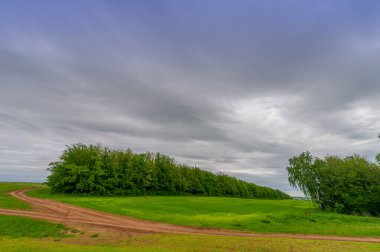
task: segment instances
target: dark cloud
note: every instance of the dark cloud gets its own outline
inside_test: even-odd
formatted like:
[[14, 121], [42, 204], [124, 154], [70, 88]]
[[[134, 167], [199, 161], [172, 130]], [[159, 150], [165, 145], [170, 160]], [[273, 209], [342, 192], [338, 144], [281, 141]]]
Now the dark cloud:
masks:
[[376, 136], [380, 126], [380, 90], [378, 69], [380, 65], [379, 3], [372, 1], [320, 1], [311, 3], [307, 1], [194, 1], [186, 3], [175, 1], [129, 1], [125, 2], [84, 1], [44, 2], [37, 3], [19, 2], [0, 3], [0, 46], [0, 180], [42, 181], [47, 177], [47, 163], [56, 159], [68, 143], [99, 143], [115, 147], [130, 147], [136, 151], [159, 151], [173, 156], [179, 161], [217, 172], [224, 172], [249, 181], [294, 193], [287, 183], [286, 167], [288, 158], [308, 149], [317, 155], [358, 153], [373, 158], [379, 146]]

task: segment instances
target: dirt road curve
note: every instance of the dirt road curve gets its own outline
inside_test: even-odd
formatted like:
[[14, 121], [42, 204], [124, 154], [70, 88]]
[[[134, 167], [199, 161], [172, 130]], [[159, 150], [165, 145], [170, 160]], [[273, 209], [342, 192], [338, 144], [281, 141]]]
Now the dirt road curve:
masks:
[[350, 241], [380, 243], [380, 238], [343, 237], [335, 236], [301, 235], [279, 234], [260, 234], [208, 228], [200, 228], [168, 224], [142, 220], [111, 214], [71, 205], [51, 200], [33, 198], [24, 194], [31, 189], [23, 189], [9, 193], [15, 197], [30, 204], [34, 209], [31, 211], [4, 209], [0, 209], [0, 214], [7, 215], [24, 216], [56, 222], [64, 224], [68, 226], [86, 230], [91, 229], [97, 229], [110, 230], [125, 234], [148, 233], [161, 233], [184, 234], [196, 234], [230, 236], [259, 237], [284, 238], [323, 240]]

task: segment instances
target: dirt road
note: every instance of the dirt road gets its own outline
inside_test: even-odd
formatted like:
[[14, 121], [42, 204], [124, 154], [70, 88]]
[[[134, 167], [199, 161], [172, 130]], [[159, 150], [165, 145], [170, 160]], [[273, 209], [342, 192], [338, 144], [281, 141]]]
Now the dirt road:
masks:
[[29, 197], [24, 193], [32, 189], [24, 189], [12, 192], [9, 194], [32, 205], [32, 211], [5, 209], [0, 209], [0, 214], [6, 215], [23, 216], [51, 221], [64, 224], [68, 226], [84, 230], [108, 230], [126, 235], [140, 233], [161, 233], [184, 234], [200, 234], [207, 235], [230, 236], [259, 237], [304, 239], [321, 240], [352, 241], [380, 243], [380, 238], [327, 236], [311, 235], [272, 234], [261, 234], [209, 228], [201, 228], [168, 224], [131, 218], [124, 216], [120, 216], [71, 205], [51, 200]]

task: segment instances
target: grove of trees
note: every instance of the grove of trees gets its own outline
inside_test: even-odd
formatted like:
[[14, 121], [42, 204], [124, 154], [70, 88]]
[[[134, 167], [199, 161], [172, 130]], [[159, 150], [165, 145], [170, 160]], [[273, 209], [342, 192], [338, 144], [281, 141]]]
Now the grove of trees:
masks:
[[287, 199], [291, 197], [280, 191], [246, 182], [224, 174], [216, 174], [196, 168], [176, 163], [174, 159], [159, 153], [155, 154], [151, 153], [136, 154], [129, 150], [119, 150], [95, 145], [73, 144], [64, 150], [58, 161], [50, 163], [49, 169], [51, 173], [47, 180], [47, 184], [53, 192], [59, 193], [82, 194], [112, 196], [135, 195], [190, 195], [223, 196], [250, 198]]
[[327, 156], [323, 158], [313, 157], [308, 151], [289, 159], [289, 166], [287, 169], [290, 183], [293, 187], [298, 188], [306, 195], [310, 197], [322, 210], [328, 210], [348, 214], [354, 214], [380, 216], [380, 153], [376, 158], [376, 162], [371, 162], [359, 155], [354, 155], [342, 158], [337, 156]]

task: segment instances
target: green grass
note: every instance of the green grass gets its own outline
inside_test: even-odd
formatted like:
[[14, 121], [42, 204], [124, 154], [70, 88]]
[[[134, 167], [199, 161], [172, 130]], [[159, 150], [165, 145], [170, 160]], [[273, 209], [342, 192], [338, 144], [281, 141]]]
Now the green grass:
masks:
[[13, 183], [4, 182], [0, 182], [0, 208], [21, 209], [30, 209], [30, 206], [27, 204], [7, 194], [10, 192], [21, 189], [26, 188], [36, 188], [41, 187], [41, 184], [33, 183], [19, 183], [11, 182]]
[[[61, 195], [51, 195], [38, 184], [20, 184], [0, 183], [0, 205], [12, 208], [28, 209], [28, 206], [17, 200], [6, 196], [7, 192], [31, 186], [41, 189], [31, 191], [30, 194], [41, 197], [57, 199], [66, 202], [115, 213], [156, 220], [188, 225], [211, 226], [250, 230], [257, 227], [249, 225], [257, 224], [261, 231], [267, 231], [261, 227], [278, 222], [273, 228], [284, 229], [288, 228], [293, 229], [300, 223], [306, 223], [310, 226], [319, 226], [313, 230], [325, 228], [331, 229], [331, 222], [354, 226], [349, 231], [350, 236], [356, 229], [364, 228], [366, 221], [368, 229], [373, 228], [375, 233], [379, 231], [375, 224], [379, 224], [377, 219], [372, 218], [349, 216], [321, 213], [308, 202], [298, 201], [249, 200], [245, 199], [193, 197], [139, 197], [111, 198], [85, 197]], [[4, 216], [0, 216], [0, 251], [15, 251], [19, 252], [34, 251], [95, 251], [206, 251], [271, 251], [275, 252], [290, 251], [380, 251], [380, 244], [351, 242], [326, 241], [276, 238], [257, 238], [196, 235], [178, 235], [164, 234], [144, 235], [114, 240], [107, 240], [107, 234], [100, 234], [95, 237], [91, 234], [80, 234], [69, 237], [62, 234], [65, 229], [62, 225], [52, 224], [27, 218]], [[320, 224], [321, 216], [330, 221], [324, 225]], [[298, 230], [307, 229], [304, 227], [298, 227]]]
[[322, 212], [307, 201], [289, 200], [263, 200], [217, 197], [167, 196], [121, 197], [89, 197], [57, 194], [51, 195], [47, 188], [32, 191], [28, 194], [33, 196], [53, 199], [76, 205], [112, 213], [150, 220], [183, 225], [224, 228], [259, 232], [316, 234], [329, 235], [356, 236], [380, 236], [380, 218], [353, 216]]
[[23, 217], [9, 216], [4, 216], [0, 215], [0, 237], [9, 237], [13, 238], [28, 237], [38, 238], [45, 237], [65, 237], [64, 233], [65, 229], [63, 225], [58, 224], [54, 224], [47, 222]]
[[[8, 216], [0, 215], [0, 237], [10, 237], [14, 238], [27, 237], [33, 237], [37, 238], [44, 237], [64, 237], [63, 233], [65, 230], [64, 226], [54, 224], [44, 221], [35, 220], [30, 218], [22, 217]], [[31, 209], [29, 205], [15, 198], [8, 195], [9, 192], [24, 188], [38, 188], [42, 186], [40, 184], [28, 183], [5, 183], [1, 182], [0, 185], [0, 208], [21, 209], [26, 210]]]
[[[362, 251], [371, 252], [380, 250], [380, 244], [350, 242], [328, 241], [269, 238], [254, 238], [232, 237], [207, 236], [195, 235], [180, 235], [157, 234], [153, 235], [147, 235], [127, 238], [116, 245], [111, 246], [106, 244], [92, 245], [70, 244], [76, 241], [69, 239], [66, 243], [63, 240], [55, 241], [51, 239], [31, 239], [27, 238], [19, 239], [14, 239], [0, 238], [0, 251], [9, 252], [15, 251], [19, 252], [34, 251], [52, 251], [56, 252], [77, 251], [89, 251], [97, 252], [103, 251], [107, 252], [126, 251], [214, 251], [241, 251], [274, 252], [292, 251], [296, 252], [306, 251], [310, 252], [325, 251], [343, 252], [344, 251]], [[86, 243], [86, 241], [81, 242]]]

